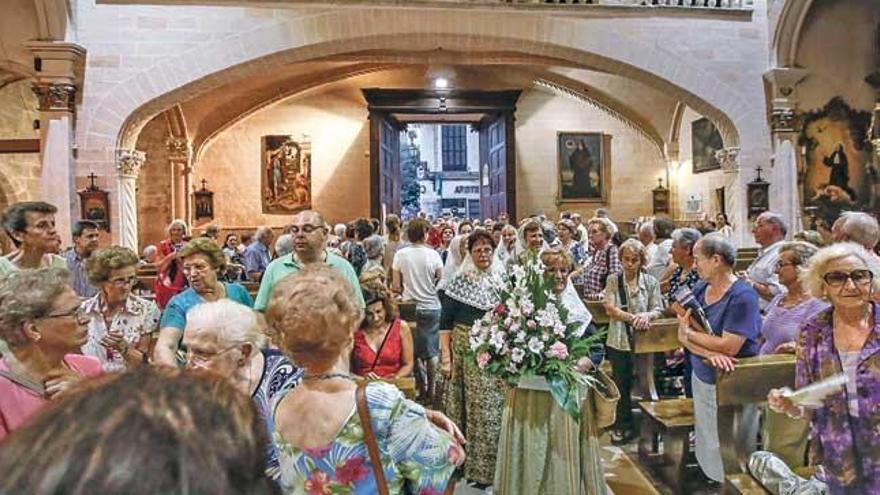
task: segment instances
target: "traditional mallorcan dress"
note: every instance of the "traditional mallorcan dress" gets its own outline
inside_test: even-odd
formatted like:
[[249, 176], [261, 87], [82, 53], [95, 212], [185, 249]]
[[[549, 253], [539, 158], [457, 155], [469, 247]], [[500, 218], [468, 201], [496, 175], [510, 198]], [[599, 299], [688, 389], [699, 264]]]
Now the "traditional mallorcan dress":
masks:
[[[499, 495], [518, 494], [589, 495], [603, 495], [609, 492], [604, 477], [600, 455], [599, 437], [600, 433], [594, 416], [591, 396], [582, 388], [581, 423], [577, 423], [554, 401], [544, 378], [521, 381], [520, 386], [509, 390], [504, 409], [493, 492]], [[570, 283], [562, 295], [562, 302], [569, 311], [569, 318], [582, 324], [583, 332], [589, 331], [592, 317]], [[597, 367], [601, 360], [601, 351], [592, 353], [591, 359]]]
[[469, 356], [469, 332], [473, 323], [500, 302], [491, 269], [482, 272], [470, 265], [469, 270], [466, 266], [450, 281], [443, 296], [440, 329], [453, 329], [451, 341], [452, 361], [452, 374], [446, 383], [444, 404], [446, 414], [458, 425], [467, 439], [464, 473], [466, 479], [488, 485], [493, 483], [497, 450], [506, 386], [502, 380], [492, 377], [481, 371]]

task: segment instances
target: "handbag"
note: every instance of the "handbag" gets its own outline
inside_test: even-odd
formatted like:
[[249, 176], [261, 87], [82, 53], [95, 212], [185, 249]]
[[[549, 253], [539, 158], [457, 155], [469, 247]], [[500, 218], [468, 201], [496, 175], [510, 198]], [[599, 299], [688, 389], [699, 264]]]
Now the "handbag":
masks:
[[615, 423], [616, 419], [617, 404], [620, 399], [620, 393], [617, 386], [608, 374], [597, 367], [594, 373], [595, 377], [599, 383], [589, 389], [590, 400], [596, 423], [599, 428], [605, 428], [609, 427]]
[[[367, 381], [358, 383], [356, 391], [356, 402], [357, 410], [364, 434], [364, 439], [368, 452], [379, 495], [390, 495], [381, 460], [378, 444], [374, 434], [369, 411], [366, 399], [366, 391]], [[455, 487], [455, 480], [450, 478], [443, 495], [453, 495]], [[405, 493], [407, 487], [404, 486]]]

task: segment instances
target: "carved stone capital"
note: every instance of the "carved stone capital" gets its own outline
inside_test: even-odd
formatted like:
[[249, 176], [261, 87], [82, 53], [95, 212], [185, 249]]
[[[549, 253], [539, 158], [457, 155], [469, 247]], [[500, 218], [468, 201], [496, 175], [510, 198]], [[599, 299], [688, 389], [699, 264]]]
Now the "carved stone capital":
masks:
[[773, 133], [796, 132], [798, 128], [798, 115], [796, 111], [789, 106], [780, 106], [774, 105], [771, 112], [771, 129]]
[[793, 93], [796, 86], [808, 75], [808, 71], [800, 68], [786, 67], [779, 67], [767, 71], [764, 75], [764, 79], [772, 84], [772, 88], [774, 92], [774, 97], [788, 97]]
[[66, 83], [33, 83], [32, 88], [38, 99], [39, 111], [44, 112], [56, 111], [71, 112], [75, 112], [75, 102], [77, 89], [75, 85]]
[[738, 160], [738, 155], [741, 148], [735, 147], [730, 147], [728, 148], [724, 148], [715, 152], [715, 156], [721, 166], [724, 173], [735, 173], [739, 171], [740, 166]]
[[126, 177], [137, 178], [141, 168], [145, 162], [145, 153], [143, 152], [132, 149], [121, 149], [116, 151], [117, 161], [117, 170], [120, 177]]
[[171, 137], [166, 142], [166, 146], [169, 153], [169, 160], [177, 162], [188, 162], [191, 152], [191, 146], [188, 140], [181, 138]]

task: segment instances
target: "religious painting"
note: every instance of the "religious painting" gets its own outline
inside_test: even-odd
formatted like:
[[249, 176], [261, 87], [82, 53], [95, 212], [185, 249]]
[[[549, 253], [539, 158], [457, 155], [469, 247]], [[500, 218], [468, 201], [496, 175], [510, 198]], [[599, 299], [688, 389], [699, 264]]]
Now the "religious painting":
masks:
[[213, 197], [214, 193], [207, 189], [207, 181], [203, 179], [201, 190], [198, 190], [193, 193], [195, 214], [195, 220], [209, 219], [210, 220], [214, 218]]
[[607, 203], [610, 189], [609, 160], [610, 140], [611, 136], [600, 133], [572, 132], [557, 132], [558, 194], [558, 202], [584, 202]]
[[93, 172], [89, 177], [90, 181], [90, 186], [78, 192], [80, 198], [81, 208], [81, 218], [85, 220], [89, 220], [98, 224], [101, 229], [110, 232], [110, 222], [109, 195], [108, 191], [98, 188], [95, 183], [96, 176]]
[[278, 214], [288, 214], [310, 208], [312, 200], [311, 180], [311, 151], [310, 142], [296, 141], [292, 136], [280, 135], [262, 136], [261, 164], [263, 213]]
[[798, 171], [802, 189], [802, 201], [812, 223], [820, 221], [826, 224], [810, 226], [829, 228], [843, 211], [859, 210], [878, 211], [878, 180], [880, 176], [872, 164], [869, 146], [866, 138], [871, 116], [869, 112], [853, 110], [841, 97], [835, 97], [822, 108], [803, 115], [803, 123], [799, 142], [804, 154], [803, 169]]
[[718, 130], [712, 122], [706, 118], [700, 118], [692, 123], [692, 171], [695, 174], [722, 168], [715, 153], [723, 148], [723, 140]]

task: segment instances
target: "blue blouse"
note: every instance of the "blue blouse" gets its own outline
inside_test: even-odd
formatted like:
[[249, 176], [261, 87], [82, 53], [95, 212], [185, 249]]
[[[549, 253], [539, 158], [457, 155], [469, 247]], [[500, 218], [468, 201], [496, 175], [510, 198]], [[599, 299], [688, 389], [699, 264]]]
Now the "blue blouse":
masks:
[[[171, 298], [163, 313], [160, 324], [160, 328], [172, 327], [183, 331], [186, 325], [186, 315], [190, 309], [205, 301], [193, 288], [189, 288]], [[224, 283], [227, 298], [252, 308], [254, 304], [253, 300], [245, 287], [236, 283]]]
[[[700, 281], [695, 287], [693, 292], [696, 299], [703, 307], [714, 335], [719, 336], [726, 332], [743, 336], [746, 340], [735, 357], [747, 357], [757, 355], [759, 348], [758, 340], [760, 335], [761, 323], [758, 301], [759, 297], [756, 291], [745, 281], [738, 279], [727, 291], [722, 298], [712, 304], [706, 304], [705, 296], [708, 286], [707, 281]], [[711, 366], [704, 364], [701, 356], [690, 354], [691, 363], [695, 374], [702, 382], [709, 384], [714, 384], [716, 380], [715, 370]]]

